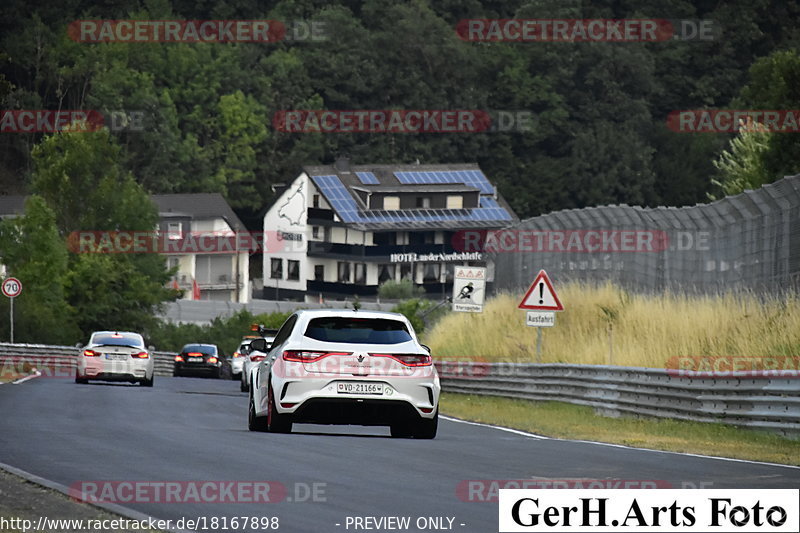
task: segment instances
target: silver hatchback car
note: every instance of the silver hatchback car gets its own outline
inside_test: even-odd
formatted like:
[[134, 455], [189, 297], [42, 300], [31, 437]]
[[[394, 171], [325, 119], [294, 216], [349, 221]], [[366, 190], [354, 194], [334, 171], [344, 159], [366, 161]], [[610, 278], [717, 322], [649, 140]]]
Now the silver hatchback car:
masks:
[[[267, 357], [256, 366], [250, 381], [248, 427], [252, 431], [291, 432], [293, 423], [381, 425], [390, 427], [392, 436], [430, 439], [436, 437], [438, 422], [438, 405], [441, 388], [439, 378], [428, 348], [420, 343], [408, 319], [401, 314], [375, 311], [331, 310], [301, 310], [290, 316], [277, 333]], [[251, 350], [265, 349], [265, 341], [257, 339], [251, 342]]]

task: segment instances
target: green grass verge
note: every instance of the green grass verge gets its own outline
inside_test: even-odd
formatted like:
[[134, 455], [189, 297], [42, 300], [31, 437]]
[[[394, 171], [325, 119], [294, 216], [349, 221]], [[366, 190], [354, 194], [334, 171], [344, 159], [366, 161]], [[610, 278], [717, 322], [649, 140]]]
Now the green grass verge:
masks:
[[443, 393], [440, 402], [442, 413], [454, 417], [527, 431], [546, 436], [559, 438], [597, 441], [651, 449], [719, 456], [794, 465], [800, 465], [800, 441], [765, 432], [717, 424], [665, 419], [644, 419], [628, 417], [612, 418], [597, 415], [592, 408], [557, 402], [541, 402], [485, 396]]

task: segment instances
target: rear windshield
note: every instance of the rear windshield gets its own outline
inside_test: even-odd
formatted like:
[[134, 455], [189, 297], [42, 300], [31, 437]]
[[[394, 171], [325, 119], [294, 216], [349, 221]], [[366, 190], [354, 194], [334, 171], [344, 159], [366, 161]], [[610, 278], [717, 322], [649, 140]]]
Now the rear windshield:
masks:
[[92, 336], [91, 343], [97, 345], [117, 346], [138, 347], [143, 347], [144, 343], [142, 337], [138, 335], [122, 334], [105, 334], [101, 335]]
[[192, 352], [196, 352], [201, 353], [207, 355], [216, 355], [216, 349], [214, 346], [202, 345], [185, 345], [182, 351], [183, 353]]
[[337, 317], [325, 317], [311, 320], [305, 332], [305, 336], [319, 341], [371, 344], [397, 344], [413, 340], [404, 323], [396, 320], [384, 319]]

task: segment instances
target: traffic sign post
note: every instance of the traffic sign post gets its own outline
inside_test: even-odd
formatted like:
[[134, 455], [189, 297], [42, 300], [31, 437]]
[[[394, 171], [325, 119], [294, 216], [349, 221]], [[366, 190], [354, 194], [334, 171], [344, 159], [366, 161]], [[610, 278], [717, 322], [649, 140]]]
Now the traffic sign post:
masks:
[[538, 274], [526, 292], [518, 308], [527, 310], [526, 317], [526, 324], [533, 327], [537, 327], [537, 363], [541, 362], [542, 327], [551, 327], [555, 325], [555, 311], [562, 311], [564, 308], [557, 295], [548, 276], [544, 270], [540, 270]]
[[452, 301], [452, 310], [458, 312], [482, 312], [485, 297], [486, 267], [471, 267], [455, 266]]
[[17, 278], [9, 277], [4, 279], [0, 287], [4, 295], [10, 299], [10, 342], [14, 344], [14, 313], [13, 309], [14, 299], [22, 293], [22, 284]]

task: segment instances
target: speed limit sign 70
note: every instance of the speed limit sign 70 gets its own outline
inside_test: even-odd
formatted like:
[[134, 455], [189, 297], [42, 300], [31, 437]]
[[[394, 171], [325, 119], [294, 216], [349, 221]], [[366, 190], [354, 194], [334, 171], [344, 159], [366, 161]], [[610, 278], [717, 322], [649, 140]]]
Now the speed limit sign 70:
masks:
[[2, 292], [6, 297], [13, 298], [17, 297], [22, 291], [22, 286], [21, 282], [17, 278], [10, 277], [3, 280], [2, 285]]

